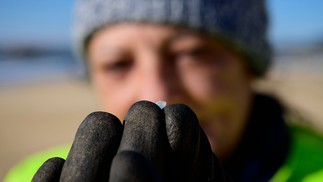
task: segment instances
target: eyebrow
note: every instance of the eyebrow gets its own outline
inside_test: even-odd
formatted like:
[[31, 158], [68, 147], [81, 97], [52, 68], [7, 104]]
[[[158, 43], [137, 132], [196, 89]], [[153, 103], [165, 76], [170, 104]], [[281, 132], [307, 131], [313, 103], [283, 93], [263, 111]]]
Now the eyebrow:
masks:
[[100, 51], [100, 55], [106, 56], [107, 55], [128, 55], [129, 53], [130, 52], [126, 49], [119, 46], [118, 47], [112, 46], [104, 46]]
[[184, 39], [189, 36], [200, 36], [200, 34], [195, 32], [190, 31], [192, 30], [181, 29], [180, 32], [179, 32], [175, 34], [169, 38], [163, 41], [165, 42], [162, 42], [161, 47], [162, 49], [166, 49], [167, 47], [168, 46], [177, 41], [181, 41], [179, 40]]
[[194, 36], [201, 37], [201, 34], [197, 32], [191, 31], [193, 30], [189, 30], [184, 28], [185, 29], [181, 29], [179, 33], [175, 34], [171, 39], [172, 41], [176, 41], [180, 39], [184, 38], [188, 36]]

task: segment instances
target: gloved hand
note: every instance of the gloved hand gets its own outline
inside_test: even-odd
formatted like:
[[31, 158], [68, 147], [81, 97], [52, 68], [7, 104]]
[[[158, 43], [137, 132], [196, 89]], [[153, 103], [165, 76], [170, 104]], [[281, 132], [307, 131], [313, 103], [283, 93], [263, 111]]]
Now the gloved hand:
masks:
[[200, 127], [196, 116], [190, 108], [184, 105], [180, 104], [169, 105], [162, 109], [155, 104], [147, 101], [141, 101], [136, 103], [129, 109], [122, 126], [120, 121], [116, 117], [111, 114], [102, 112], [95, 112], [86, 117], [80, 126], [77, 132], [71, 149], [65, 162], [63, 159], [55, 158], [50, 159], [41, 166], [33, 178], [32, 182], [45, 181], [51, 182], [58, 181], [109, 181], [113, 182], [130, 181], [223, 181], [228, 181], [222, 168], [216, 157], [212, 152], [209, 143], [205, 134]]

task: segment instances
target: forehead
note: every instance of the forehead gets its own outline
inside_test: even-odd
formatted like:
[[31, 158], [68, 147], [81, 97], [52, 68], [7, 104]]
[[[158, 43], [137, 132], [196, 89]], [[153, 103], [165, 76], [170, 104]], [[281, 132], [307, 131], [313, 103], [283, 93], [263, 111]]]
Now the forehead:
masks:
[[183, 28], [167, 25], [155, 24], [133, 23], [124, 23], [122, 24], [110, 25], [94, 33], [91, 38], [87, 45], [89, 47], [94, 46], [95, 48], [102, 47], [122, 47], [125, 43], [127, 46], [134, 45], [140, 43], [144, 43], [150, 46], [155, 47], [159, 47], [162, 45], [166, 44], [175, 40], [179, 40], [184, 37], [191, 37], [200, 38], [201, 35], [193, 31]]
[[[174, 27], [163, 25], [147, 24], [129, 23], [126, 23], [122, 24], [118, 24], [105, 27], [98, 31], [94, 33], [92, 37], [91, 36], [91, 41], [104, 38], [107, 39], [113, 39], [117, 37], [119, 41], [126, 40], [131, 41], [129, 38], [140, 40], [144, 40], [148, 38], [153, 40], [159, 38], [167, 38], [175, 34], [178, 30]], [[118, 41], [112, 41], [113, 43], [117, 43]]]

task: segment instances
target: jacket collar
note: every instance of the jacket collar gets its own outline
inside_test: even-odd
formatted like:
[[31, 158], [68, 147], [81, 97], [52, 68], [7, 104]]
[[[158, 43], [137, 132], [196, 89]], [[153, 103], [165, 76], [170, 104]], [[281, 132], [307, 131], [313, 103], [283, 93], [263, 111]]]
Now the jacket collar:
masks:
[[269, 96], [258, 94], [254, 94], [252, 108], [245, 131], [237, 148], [229, 160], [224, 162], [224, 167], [234, 181], [268, 181], [283, 164], [287, 155], [289, 146], [289, 137], [286, 125], [283, 116], [283, 109], [281, 104], [275, 99]]

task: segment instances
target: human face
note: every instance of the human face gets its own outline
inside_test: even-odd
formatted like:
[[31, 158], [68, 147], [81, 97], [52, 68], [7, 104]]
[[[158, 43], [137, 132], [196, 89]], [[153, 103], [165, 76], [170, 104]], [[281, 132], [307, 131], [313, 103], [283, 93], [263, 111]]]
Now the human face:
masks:
[[167, 101], [168, 104], [177, 103], [183, 103], [189, 105], [196, 113], [210, 140], [214, 140], [214, 148], [224, 142], [219, 142], [230, 136], [224, 135], [237, 135], [242, 128], [247, 106], [250, 90], [250, 77], [240, 57], [217, 40], [182, 29], [164, 25], [144, 24], [132, 24], [128, 23], [112, 25], [95, 33], [88, 44], [88, 55], [90, 74], [93, 85], [97, 92], [105, 111], [115, 114], [118, 118], [123, 119], [130, 106], [135, 102], [141, 100], [148, 100], [154, 102], [161, 100]]

